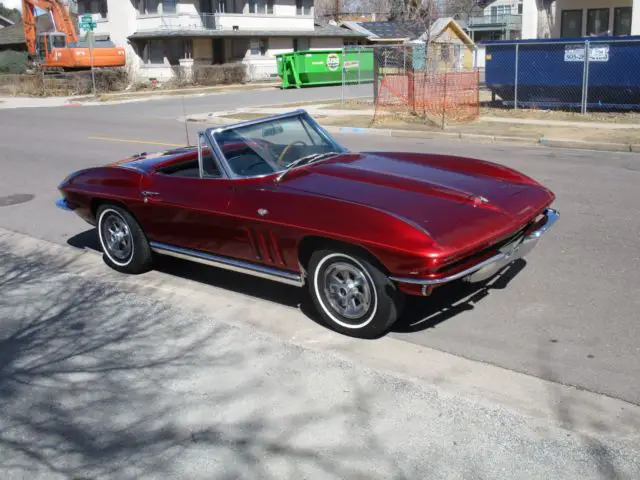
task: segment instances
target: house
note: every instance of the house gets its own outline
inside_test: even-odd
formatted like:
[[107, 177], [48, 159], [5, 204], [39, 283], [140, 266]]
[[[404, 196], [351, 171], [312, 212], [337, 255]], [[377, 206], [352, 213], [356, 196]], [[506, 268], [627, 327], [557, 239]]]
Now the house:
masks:
[[587, 36], [612, 35], [616, 36], [635, 35], [640, 35], [640, 0], [550, 0], [544, 3], [549, 4], [548, 13], [539, 13], [536, 0], [523, 0], [523, 17], [522, 38], [528, 39], [543, 38], [571, 38]]
[[78, 15], [91, 14], [97, 24], [96, 33], [107, 34], [115, 44], [127, 47], [127, 65], [136, 77], [163, 79], [173, 76], [174, 66], [207, 65], [241, 61], [247, 65], [250, 79], [255, 80], [277, 77], [276, 53], [313, 49], [340, 48], [351, 40], [365, 38], [363, 34], [314, 21], [314, 7], [312, 0], [78, 0]]
[[459, 13], [454, 16], [458, 21], [464, 21], [466, 24], [466, 28], [474, 42], [478, 43], [483, 41], [516, 39], [520, 37], [522, 26], [523, 0], [496, 0], [482, 3], [483, 6], [478, 6], [468, 13]]
[[359, 43], [371, 45], [390, 44], [396, 44], [414, 40], [424, 33], [424, 25], [420, 23], [416, 22], [380, 21], [343, 21], [339, 25], [347, 30], [360, 33], [364, 36], [364, 40]]
[[0, 15], [0, 29], [14, 25], [14, 22], [11, 20], [5, 17]]
[[428, 43], [428, 60], [430, 63], [429, 67], [431, 71], [451, 71], [472, 70], [475, 66], [475, 46], [474, 42], [467, 34], [459, 23], [452, 16], [435, 20], [430, 26], [428, 32], [424, 32], [417, 40]]

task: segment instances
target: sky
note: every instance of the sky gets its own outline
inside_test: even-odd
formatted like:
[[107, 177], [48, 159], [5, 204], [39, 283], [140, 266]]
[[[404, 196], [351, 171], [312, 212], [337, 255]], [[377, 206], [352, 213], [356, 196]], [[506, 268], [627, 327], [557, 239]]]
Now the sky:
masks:
[[11, 9], [11, 8], [15, 8], [21, 11], [22, 9], [22, 4], [21, 0], [1, 0], [0, 3], [4, 4], [4, 6]]

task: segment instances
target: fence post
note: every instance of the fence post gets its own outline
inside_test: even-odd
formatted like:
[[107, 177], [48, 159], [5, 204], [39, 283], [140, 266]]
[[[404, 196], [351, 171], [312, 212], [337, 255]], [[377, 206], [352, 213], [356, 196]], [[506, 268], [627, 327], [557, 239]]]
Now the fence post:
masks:
[[515, 44], [515, 72], [514, 95], [514, 109], [518, 110], [518, 93], [519, 71], [519, 44]]
[[589, 40], [585, 40], [585, 54], [583, 76], [582, 89], [581, 110], [581, 114], [584, 115], [587, 113], [588, 96], [589, 82], [589, 70], [590, 44]]
[[444, 78], [444, 91], [442, 107], [442, 130], [446, 129], [445, 128], [446, 118], [447, 91], [447, 78], [448, 74], [445, 67]]
[[379, 62], [378, 57], [376, 54], [375, 46], [372, 50], [373, 56], [373, 86], [374, 106], [376, 106], [378, 102], [379, 88], [378, 81], [379, 83]]
[[345, 94], [344, 89], [345, 91], [345, 67], [344, 67], [346, 51], [346, 48], [343, 44], [342, 51], [342, 56], [340, 64], [341, 66], [341, 75], [342, 79], [341, 81], [342, 85], [341, 92], [341, 106], [344, 107]]

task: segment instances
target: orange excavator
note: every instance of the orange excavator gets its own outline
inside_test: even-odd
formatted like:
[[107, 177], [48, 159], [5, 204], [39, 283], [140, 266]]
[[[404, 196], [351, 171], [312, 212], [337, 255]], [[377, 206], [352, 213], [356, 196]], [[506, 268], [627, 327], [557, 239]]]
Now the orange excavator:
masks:
[[[80, 42], [74, 23], [66, 7], [58, 0], [22, 0], [23, 24], [28, 53], [42, 69], [55, 70], [80, 70], [91, 69], [92, 63], [94, 68], [107, 67], [121, 67], [125, 65], [126, 59], [124, 48], [115, 46], [112, 42], [94, 42], [93, 49], [85, 42]], [[54, 25], [54, 31], [36, 34], [35, 13], [36, 8], [50, 12]], [[91, 60], [91, 49], [93, 52], [93, 63]]]

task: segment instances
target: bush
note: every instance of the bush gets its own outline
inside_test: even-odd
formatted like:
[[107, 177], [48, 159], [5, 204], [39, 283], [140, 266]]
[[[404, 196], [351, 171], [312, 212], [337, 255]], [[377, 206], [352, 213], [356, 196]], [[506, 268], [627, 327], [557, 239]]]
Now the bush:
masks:
[[244, 83], [246, 80], [247, 72], [246, 65], [241, 62], [231, 63], [219, 65], [193, 65], [193, 83], [197, 85], [208, 86], [213, 86], [223, 84], [231, 84]]
[[28, 64], [28, 56], [26, 52], [10, 51], [0, 51], [0, 73], [11, 74], [22, 74], [26, 72]]

